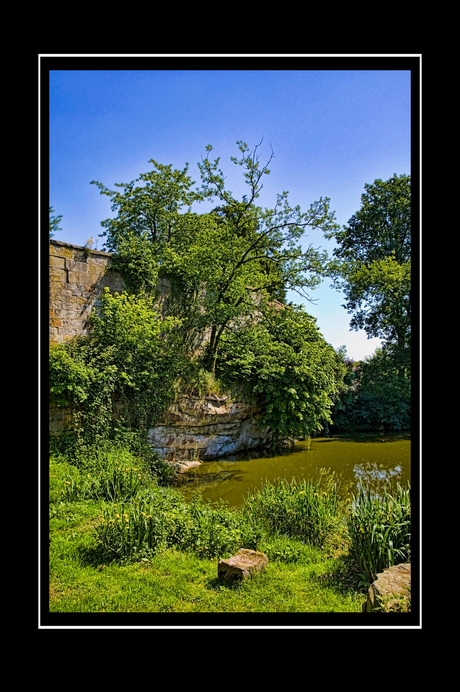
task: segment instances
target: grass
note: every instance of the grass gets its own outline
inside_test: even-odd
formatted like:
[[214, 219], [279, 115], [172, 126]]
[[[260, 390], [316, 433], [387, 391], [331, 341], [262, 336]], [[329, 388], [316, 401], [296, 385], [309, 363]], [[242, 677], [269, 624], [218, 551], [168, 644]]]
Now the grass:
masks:
[[319, 551], [311, 554], [308, 560], [298, 562], [294, 565], [276, 560], [270, 561], [267, 569], [256, 578], [234, 586], [223, 585], [217, 578], [217, 561], [201, 558], [190, 553], [169, 549], [147, 561], [125, 565], [114, 563], [97, 565], [86, 562], [84, 554], [88, 545], [84, 534], [69, 541], [62, 536], [54, 542], [55, 557], [51, 565], [49, 612], [88, 613], [180, 613], [191, 612], [195, 613], [334, 612], [360, 612], [364, 595], [340, 580], [340, 560], [325, 559]]
[[[50, 462], [49, 551], [49, 613], [284, 613], [361, 612], [367, 584], [361, 583], [357, 561], [350, 558], [350, 545], [342, 515], [333, 515], [331, 507], [337, 508], [335, 484], [329, 480], [320, 486], [291, 483], [267, 487], [258, 495], [251, 496], [241, 510], [231, 510], [223, 505], [210, 507], [199, 498], [187, 503], [178, 490], [160, 486], [145, 468], [139, 472], [142, 487], [131, 487], [132, 469], [140, 469], [139, 462], [123, 450], [118, 465], [116, 449], [107, 457], [110, 461], [107, 469], [100, 470], [100, 454], [89, 455], [84, 463], [80, 458], [77, 467], [64, 457], [52, 457]], [[255, 578], [230, 586], [217, 580], [217, 561], [236, 552], [241, 547], [256, 548], [269, 556], [269, 566]], [[125, 475], [120, 499], [114, 502], [106, 491], [114, 469], [121, 469]], [[68, 491], [68, 477], [89, 478], [89, 484], [76, 483], [71, 495]]]

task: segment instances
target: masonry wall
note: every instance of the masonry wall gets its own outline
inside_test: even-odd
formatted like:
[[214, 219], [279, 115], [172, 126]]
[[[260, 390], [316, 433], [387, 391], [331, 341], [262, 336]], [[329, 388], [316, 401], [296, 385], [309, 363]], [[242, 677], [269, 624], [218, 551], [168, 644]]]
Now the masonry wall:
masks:
[[[88, 318], [93, 308], [98, 306], [102, 292], [106, 286], [112, 291], [122, 292], [125, 288], [121, 274], [112, 268], [112, 257], [110, 253], [89, 249], [79, 246], [51, 239], [49, 245], [49, 341], [57, 343], [68, 340], [75, 336], [88, 336], [89, 332]], [[167, 298], [171, 290], [171, 283], [167, 276], [159, 277], [158, 286], [159, 294], [158, 305], [161, 310], [165, 310]]]
[[88, 335], [88, 318], [92, 310], [93, 306], [97, 305], [104, 288], [108, 287], [113, 291], [122, 291], [125, 285], [119, 273], [110, 269], [111, 263], [111, 255], [106, 252], [91, 250], [75, 245], [51, 239], [49, 245], [49, 340], [55, 342], [61, 342], [78, 335]]

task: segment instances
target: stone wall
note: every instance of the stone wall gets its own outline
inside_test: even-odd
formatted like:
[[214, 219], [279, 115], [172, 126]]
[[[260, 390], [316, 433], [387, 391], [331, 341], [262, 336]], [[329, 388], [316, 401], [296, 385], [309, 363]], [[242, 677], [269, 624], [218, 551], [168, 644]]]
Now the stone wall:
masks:
[[[89, 332], [88, 318], [93, 308], [98, 306], [101, 294], [106, 286], [113, 292], [122, 292], [126, 288], [121, 275], [111, 267], [112, 257], [110, 253], [90, 249], [51, 239], [49, 246], [49, 340], [58, 343], [76, 336], [87, 336]], [[164, 276], [159, 278], [158, 287], [160, 295], [159, 308], [163, 309], [171, 287], [169, 279]]]
[[105, 252], [93, 250], [51, 239], [49, 245], [49, 340], [58, 343], [80, 335], [84, 336], [88, 335], [88, 318], [93, 308], [97, 304], [103, 289], [108, 286], [112, 291], [122, 291], [124, 287], [123, 281], [119, 273], [111, 270], [111, 255]]

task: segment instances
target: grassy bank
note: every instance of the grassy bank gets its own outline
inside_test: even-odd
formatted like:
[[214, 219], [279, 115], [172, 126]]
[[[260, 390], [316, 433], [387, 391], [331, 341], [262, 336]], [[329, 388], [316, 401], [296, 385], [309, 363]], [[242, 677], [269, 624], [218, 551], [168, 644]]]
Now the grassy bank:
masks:
[[[388, 540], [392, 541], [393, 555], [398, 563], [408, 549], [410, 497], [386, 498], [385, 513], [379, 516], [381, 530], [376, 527], [371, 508], [363, 502], [340, 501], [336, 481], [326, 475], [316, 484], [301, 482], [270, 484], [248, 498], [243, 508], [233, 511], [223, 505], [209, 507], [197, 497], [187, 503], [178, 490], [162, 485], [149, 465], [124, 450], [89, 450], [71, 459], [54, 455], [50, 461], [50, 560], [49, 609], [51, 613], [203, 613], [360, 612], [369, 580], [360, 557], [360, 552], [385, 552]], [[217, 560], [233, 555], [241, 546], [264, 551], [270, 559], [267, 569], [255, 578], [234, 586], [223, 585], [217, 578]], [[364, 534], [367, 538], [366, 551], [359, 542]], [[380, 564], [374, 559], [371, 570]], [[399, 538], [396, 546], [394, 539], [397, 530]]]

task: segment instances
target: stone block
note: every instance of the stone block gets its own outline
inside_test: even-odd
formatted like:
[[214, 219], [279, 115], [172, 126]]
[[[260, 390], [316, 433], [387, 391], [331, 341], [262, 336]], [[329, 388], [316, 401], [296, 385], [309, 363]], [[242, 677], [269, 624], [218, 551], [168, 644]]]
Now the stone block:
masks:
[[77, 273], [88, 274], [88, 265], [86, 262], [82, 262], [75, 259], [66, 261], [66, 268], [71, 271]]
[[49, 259], [49, 267], [52, 268], [65, 269], [65, 259], [61, 257], [50, 256]]
[[223, 581], [241, 581], [247, 578], [251, 577], [260, 572], [268, 565], [268, 557], [264, 553], [247, 549], [240, 549], [236, 554], [228, 559], [221, 559], [218, 564], [218, 578]]
[[86, 286], [88, 278], [87, 272], [77, 272], [68, 270], [68, 283], [79, 286]]
[[53, 269], [51, 269], [49, 273], [49, 279], [50, 283], [54, 283], [65, 284], [67, 279], [67, 274], [65, 270]]

